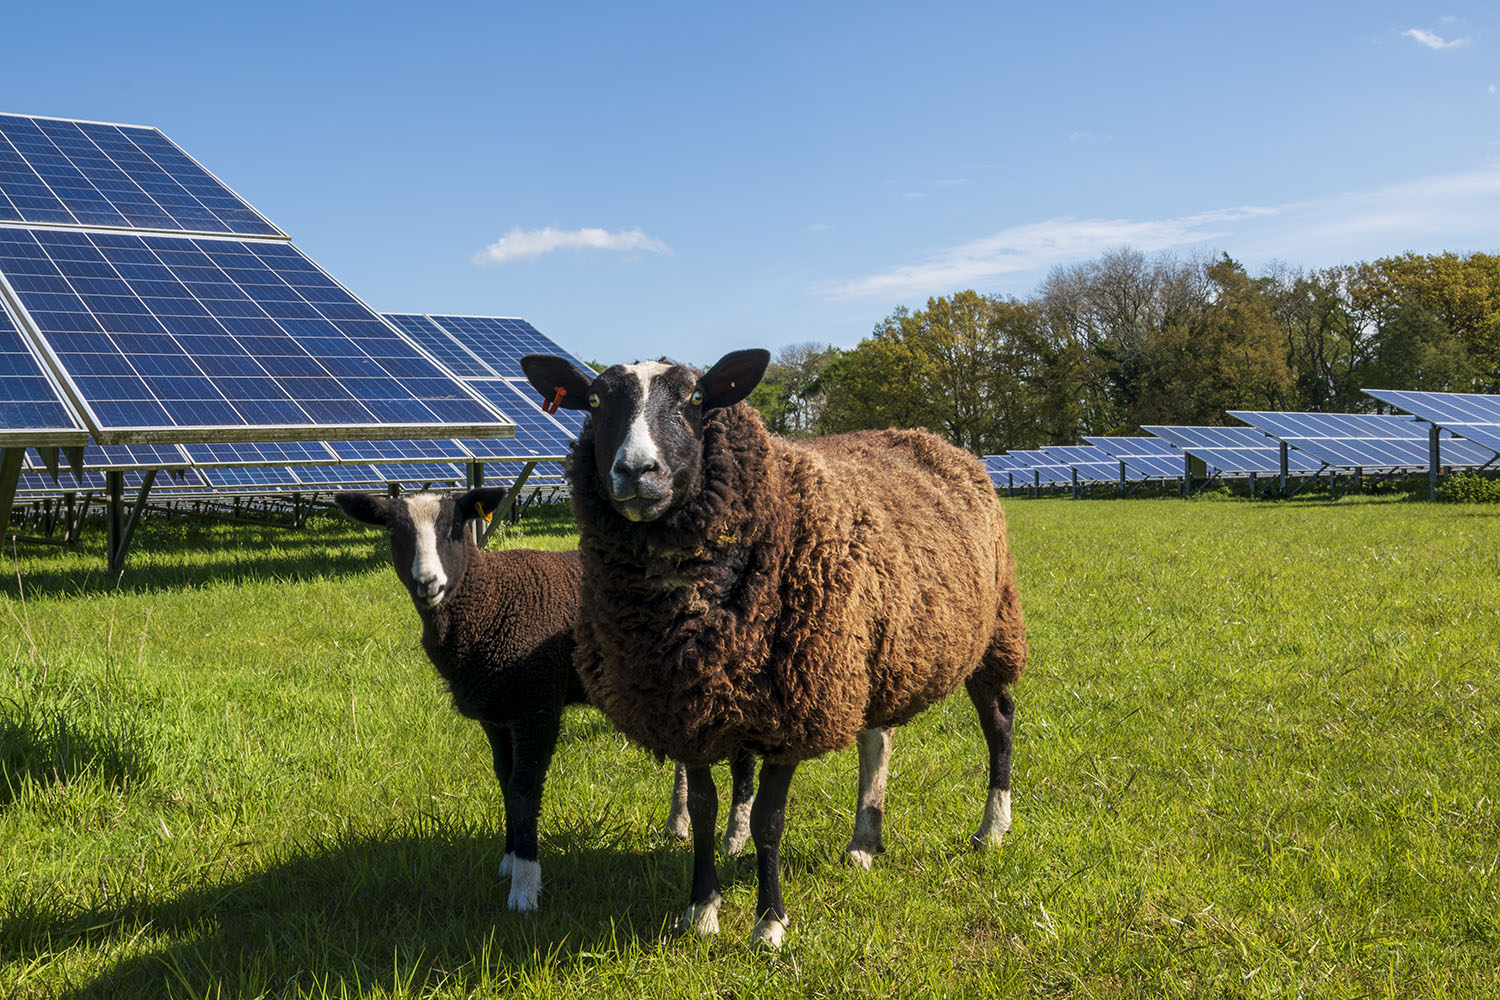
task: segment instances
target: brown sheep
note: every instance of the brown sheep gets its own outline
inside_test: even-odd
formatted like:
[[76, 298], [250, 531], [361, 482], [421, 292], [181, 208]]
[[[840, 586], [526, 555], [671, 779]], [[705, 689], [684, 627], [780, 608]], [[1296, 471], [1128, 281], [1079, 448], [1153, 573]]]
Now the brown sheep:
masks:
[[555, 357], [528, 355], [521, 365], [544, 398], [591, 414], [573, 450], [570, 478], [583, 562], [576, 666], [592, 700], [630, 739], [687, 765], [695, 851], [693, 891], [684, 924], [706, 934], [716, 930], [720, 895], [711, 842], [717, 802], [708, 765], [746, 748], [765, 759], [751, 817], [759, 873], [755, 942], [779, 948], [787, 921], [779, 887], [779, 848], [787, 789], [798, 762], [859, 742], [862, 784], [851, 856], [860, 862], [879, 849], [885, 784], [875, 765], [889, 749], [888, 731], [965, 684], [979, 715], [989, 749], [989, 794], [975, 846], [997, 845], [1010, 823], [1010, 757], [1014, 704], [1009, 690], [1026, 663], [1025, 633], [1001, 505], [983, 469], [973, 457], [923, 430], [870, 431], [792, 443], [771, 435], [744, 399], [765, 373], [766, 351], [730, 353], [705, 374], [661, 361], [613, 367], [596, 376]]

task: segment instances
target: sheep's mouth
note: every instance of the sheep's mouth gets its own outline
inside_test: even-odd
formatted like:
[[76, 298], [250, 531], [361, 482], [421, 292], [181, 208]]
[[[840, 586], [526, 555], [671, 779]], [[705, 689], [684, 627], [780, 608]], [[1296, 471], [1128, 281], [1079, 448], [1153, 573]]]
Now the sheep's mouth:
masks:
[[668, 509], [672, 503], [670, 494], [664, 497], [649, 497], [639, 496], [624, 500], [616, 500], [614, 504], [623, 517], [633, 522], [649, 522], [660, 518]]
[[429, 609], [434, 608], [441, 602], [446, 593], [446, 587], [439, 586], [431, 591], [424, 591], [419, 588], [415, 596], [418, 603]]

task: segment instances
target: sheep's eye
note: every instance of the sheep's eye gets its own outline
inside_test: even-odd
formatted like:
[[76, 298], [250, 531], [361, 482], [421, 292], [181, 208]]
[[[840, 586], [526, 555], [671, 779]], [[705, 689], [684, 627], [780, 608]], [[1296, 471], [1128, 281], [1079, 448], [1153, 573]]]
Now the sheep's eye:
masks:
[[600, 404], [600, 396], [596, 393], [591, 393], [588, 398], [588, 403], [591, 408], [597, 408]]
[[690, 397], [691, 404], [695, 406], [700, 406], [703, 401], [703, 395], [701, 390], [695, 389]]

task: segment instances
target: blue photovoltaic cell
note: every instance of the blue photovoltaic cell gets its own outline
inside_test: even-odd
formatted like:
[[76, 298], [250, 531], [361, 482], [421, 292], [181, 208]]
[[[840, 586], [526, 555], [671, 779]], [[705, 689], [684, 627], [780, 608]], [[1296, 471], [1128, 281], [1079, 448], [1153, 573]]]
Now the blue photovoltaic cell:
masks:
[[282, 233], [177, 147], [157, 129], [0, 114], [0, 221], [61, 225], [280, 237]]
[[[43, 496], [54, 496], [63, 493], [93, 492], [101, 495], [107, 488], [104, 469], [85, 469], [82, 478], [76, 476], [70, 468], [59, 471], [59, 481], [54, 483], [49, 473], [28, 472], [21, 474], [17, 489], [18, 495]], [[164, 495], [189, 489], [203, 490], [207, 484], [195, 469], [159, 473], [154, 479], [150, 496]], [[144, 482], [146, 470], [137, 468], [121, 470], [122, 485], [127, 494], [138, 493]]]
[[[1227, 411], [1230, 415], [1335, 467], [1374, 469], [1426, 469], [1429, 463], [1429, 428], [1410, 417], [1393, 415], [1285, 412], [1269, 411]], [[1495, 451], [1468, 440], [1453, 437], [1445, 430], [1439, 444], [1440, 464], [1463, 467], [1485, 466], [1496, 458]]]
[[1452, 431], [1472, 441], [1500, 452], [1500, 396], [1477, 394], [1364, 389], [1365, 393], [1380, 401], [1411, 413], [1427, 422]]
[[329, 446], [341, 462], [383, 463], [392, 462], [421, 463], [467, 461], [470, 457], [470, 453], [454, 440], [398, 440], [344, 441], [329, 442]]
[[[1154, 437], [1084, 437], [1086, 441], [1104, 451], [1114, 458], [1126, 462], [1128, 476], [1145, 479], [1180, 479], [1184, 474], [1183, 453], [1164, 440]], [[1217, 468], [1211, 466], [1210, 472], [1217, 475]]]
[[[1046, 446], [1041, 450], [1047, 457], [1068, 468], [1077, 470], [1079, 481], [1098, 482], [1119, 482], [1121, 477], [1119, 462], [1094, 446]], [[1126, 479], [1130, 478], [1127, 471]]]
[[0, 440], [16, 444], [82, 444], [88, 435], [44, 371], [40, 362], [27, 343], [6, 306], [0, 302]]
[[[1071, 485], [1072, 479], [1071, 470], [1062, 466], [1038, 450], [1011, 450], [1007, 455], [1023, 465], [1021, 471], [1026, 477], [1024, 482], [1034, 485], [1038, 483], [1042, 485]], [[1016, 480], [1019, 486], [1022, 482], [1019, 475]]]
[[519, 363], [522, 356], [535, 353], [557, 355], [569, 360], [585, 374], [594, 371], [585, 362], [566, 351], [523, 319], [448, 315], [428, 315], [430, 319], [501, 376], [511, 378], [525, 378]]
[[288, 243], [0, 228], [0, 269], [92, 412], [100, 434], [143, 440], [164, 429], [180, 441], [183, 429], [266, 438], [309, 438], [318, 430], [337, 429], [343, 435], [393, 437], [392, 428], [426, 435], [438, 428], [504, 424], [502, 420]]
[[[1187, 426], [1167, 426], [1151, 425], [1140, 428], [1165, 440], [1226, 473], [1280, 473], [1280, 448], [1262, 433], [1249, 427]], [[1288, 457], [1288, 471], [1300, 474], [1309, 474], [1319, 472], [1324, 464], [1294, 449], [1290, 449]]]
[[195, 466], [207, 467], [253, 466], [305, 464], [326, 464], [336, 460], [329, 443], [312, 441], [308, 442], [211, 442], [182, 445], [183, 450]]
[[[102, 446], [90, 443], [83, 448], [83, 466], [85, 470], [108, 471], [130, 469], [166, 469], [187, 467], [193, 464], [177, 445], [114, 445]], [[30, 451], [27, 457], [28, 466], [35, 470], [45, 469], [46, 465], [35, 451]]]
[[537, 406], [535, 393], [528, 384], [523, 388], [508, 380], [494, 379], [490, 380], [469, 380], [467, 384], [510, 416], [516, 425], [515, 437], [508, 439], [479, 441], [466, 439], [462, 443], [478, 458], [494, 458], [563, 457], [569, 454], [571, 443], [576, 434], [555, 421]]
[[461, 378], [495, 378], [509, 373], [498, 372], [489, 367], [427, 316], [412, 314], [388, 314], [385, 317]]

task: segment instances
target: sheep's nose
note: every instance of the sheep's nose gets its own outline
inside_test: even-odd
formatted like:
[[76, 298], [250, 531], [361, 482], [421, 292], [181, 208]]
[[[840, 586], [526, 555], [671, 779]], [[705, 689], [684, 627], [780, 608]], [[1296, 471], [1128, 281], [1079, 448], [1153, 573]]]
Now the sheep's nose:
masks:
[[649, 458], [632, 463], [628, 463], [622, 459], [615, 462], [613, 468], [614, 473], [632, 480], [636, 480], [647, 473], [659, 470], [660, 466], [656, 458]]

